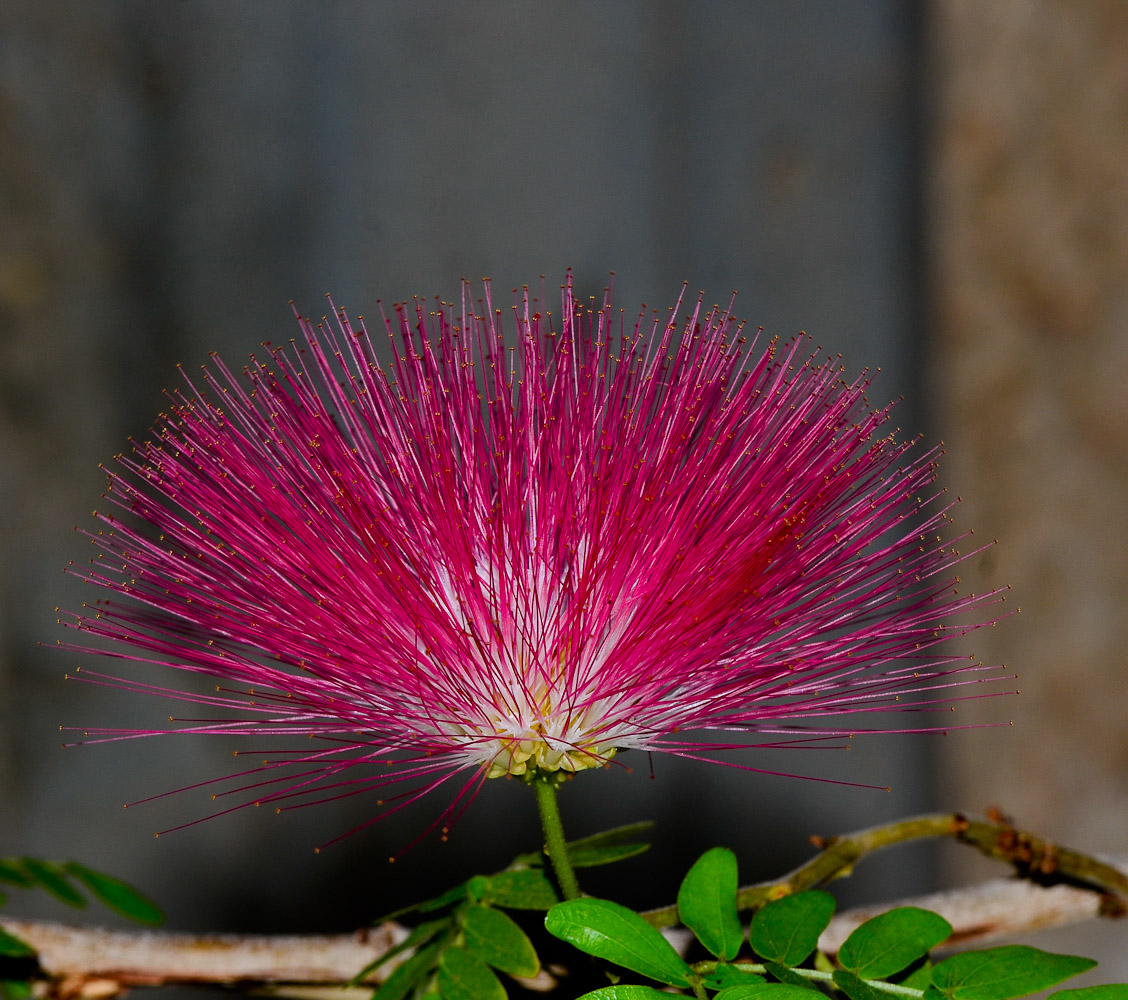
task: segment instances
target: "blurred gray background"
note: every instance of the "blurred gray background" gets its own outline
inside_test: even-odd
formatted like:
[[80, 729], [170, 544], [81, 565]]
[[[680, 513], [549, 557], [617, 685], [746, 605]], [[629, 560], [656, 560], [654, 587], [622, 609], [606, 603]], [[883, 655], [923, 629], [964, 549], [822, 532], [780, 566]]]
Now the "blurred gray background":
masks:
[[[194, 930], [346, 930], [469, 873], [498, 867], [536, 842], [535, 807], [525, 788], [492, 781], [445, 845], [429, 839], [392, 867], [384, 859], [425, 827], [443, 803], [430, 800], [315, 857], [313, 847], [371, 814], [364, 799], [281, 816], [250, 810], [154, 840], [152, 832], [209, 812], [207, 792], [191, 792], [123, 812], [122, 803], [227, 772], [231, 747], [186, 738], [60, 750], [59, 725], [160, 725], [165, 705], [62, 679], [76, 657], [54, 650], [56, 606], [76, 607], [86, 594], [61, 568], [88, 555], [73, 525], [89, 526], [105, 481], [97, 467], [151, 427], [179, 361], [191, 372], [215, 349], [236, 369], [260, 341], [294, 334], [287, 301], [318, 315], [328, 291], [354, 314], [416, 294], [454, 296], [460, 278], [492, 277], [499, 293], [544, 275], [551, 290], [571, 265], [582, 294], [599, 292], [613, 269], [619, 305], [669, 305], [685, 279], [715, 302], [739, 288], [738, 314], [778, 335], [805, 329], [852, 370], [881, 366], [873, 399], [899, 397], [902, 433], [947, 442], [944, 479], [963, 499], [957, 522], [1000, 542], [962, 574], [976, 588], [1010, 583], [1023, 613], [974, 640], [975, 652], [1020, 671], [1022, 698], [974, 705], [962, 719], [1015, 720], [1015, 727], [927, 738], [872, 739], [847, 754], [759, 755], [743, 763], [894, 786], [891, 794], [666, 761], [572, 783], [561, 803], [570, 834], [653, 817], [665, 846], [615, 887], [637, 906], [668, 902], [689, 859], [718, 841], [737, 849], [746, 879], [774, 875], [809, 855], [805, 839], [927, 809], [1004, 807], [1023, 824], [1081, 848], [1128, 854], [1128, 741], [1123, 723], [1128, 577], [1128, 9], [1118, 2], [734, 2], [429, 3], [7, 0], [0, 9], [0, 685], [0, 853], [71, 857], [129, 878], [167, 906], [171, 926]], [[968, 860], [959, 851], [904, 851], [859, 872], [847, 896], [931, 889]], [[1112, 978], [1126, 933], [1112, 924], [1076, 939]], [[27, 896], [20, 912], [59, 914]]]

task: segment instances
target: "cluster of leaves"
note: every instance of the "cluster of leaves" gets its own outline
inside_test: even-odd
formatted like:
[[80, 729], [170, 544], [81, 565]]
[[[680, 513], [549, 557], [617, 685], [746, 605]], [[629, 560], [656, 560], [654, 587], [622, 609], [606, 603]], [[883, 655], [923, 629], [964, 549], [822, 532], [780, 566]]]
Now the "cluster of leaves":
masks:
[[[542, 963], [526, 931], [507, 911], [545, 912], [544, 927], [553, 936], [594, 958], [611, 984], [584, 994], [579, 1000], [661, 1000], [675, 990], [709, 1000], [819, 1000], [828, 996], [853, 1000], [1011, 1000], [1051, 987], [1096, 965], [1090, 960], [1016, 945], [957, 954], [933, 964], [929, 952], [949, 938], [952, 928], [941, 916], [912, 906], [889, 910], [855, 928], [832, 959], [816, 947], [836, 908], [833, 896], [818, 890], [783, 895], [756, 910], [746, 932], [738, 909], [738, 866], [733, 852], [718, 847], [703, 854], [685, 876], [677, 896], [677, 916], [709, 957], [693, 961], [683, 958], [664, 935], [638, 913], [612, 901], [587, 897], [560, 902], [541, 853], [522, 855], [501, 873], [476, 876], [438, 897], [388, 916], [417, 915], [421, 920], [404, 941], [355, 976], [360, 984], [386, 963], [396, 963], [373, 1000], [506, 1000], [508, 993], [500, 974], [522, 980], [537, 977]], [[163, 916], [153, 904], [123, 882], [74, 862], [49, 862], [32, 858], [0, 858], [0, 884], [26, 889], [44, 889], [69, 906], [84, 907], [89, 896], [137, 922], [157, 925]], [[577, 869], [602, 865], [641, 853], [648, 847], [634, 838], [649, 824], [636, 824], [568, 843], [569, 858]], [[24, 1000], [30, 996], [34, 949], [0, 929], [0, 998]], [[1128, 984], [1054, 992], [1050, 1000], [1128, 1000]]]
[[[91, 896], [110, 909], [136, 922], [152, 926], [162, 924], [164, 916], [159, 908], [123, 881], [73, 861], [54, 862], [30, 857], [0, 858], [0, 884], [26, 890], [44, 890], [70, 907], [84, 908]], [[25, 974], [27, 964], [35, 958], [35, 950], [19, 938], [0, 928], [0, 996], [8, 1000], [18, 1000], [31, 994], [31, 984]], [[0, 891], [0, 906], [6, 902], [6, 895]]]
[[[737, 857], [728, 849], [716, 848], [702, 855], [683, 879], [677, 899], [678, 918], [710, 957], [692, 962], [683, 958], [663, 934], [639, 914], [613, 901], [588, 897], [560, 902], [540, 854], [522, 855], [500, 874], [474, 877], [441, 896], [388, 916], [415, 913], [423, 919], [403, 942], [357, 975], [356, 984], [398, 956], [401, 960], [375, 994], [374, 1000], [505, 1000], [508, 994], [498, 972], [521, 979], [537, 976], [542, 965], [528, 934], [504, 910], [547, 911], [543, 924], [550, 934], [599, 961], [611, 985], [584, 994], [581, 1000], [663, 1000], [673, 989], [715, 1000], [813, 1000], [829, 996], [857, 1000], [1008, 1000], [1038, 992], [1095, 966], [1092, 960], [1017, 945], [960, 953], [933, 964], [928, 953], [949, 938], [953, 928], [940, 915], [915, 907], [900, 907], [881, 914], [856, 928], [832, 959], [816, 947], [835, 910], [834, 897], [820, 890], [783, 895], [756, 911], [746, 932], [738, 910]], [[576, 868], [605, 864], [642, 852], [648, 846], [633, 840], [648, 824], [638, 824], [568, 843], [569, 857]], [[1128, 985], [1055, 992], [1056, 1000], [1128, 1000]]]
[[[505, 910], [546, 912], [560, 901], [555, 887], [546, 871], [544, 854], [538, 852], [518, 856], [507, 869], [496, 874], [475, 876], [438, 897], [388, 915], [386, 920], [414, 913], [424, 918], [404, 941], [358, 973], [352, 982], [361, 983], [383, 965], [407, 952], [411, 956], [397, 965], [375, 994], [373, 1000], [403, 1000], [407, 997], [440, 997], [444, 1000], [505, 1000], [508, 991], [497, 973], [528, 980], [541, 973], [541, 960], [524, 929]], [[619, 861], [646, 851], [649, 846], [634, 839], [652, 824], [639, 822], [566, 844], [573, 867], [588, 868]]]
[[[939, 915], [913, 906], [886, 911], [856, 928], [842, 945], [834, 961], [816, 950], [818, 939], [832, 917], [836, 903], [831, 895], [817, 890], [786, 895], [763, 906], [754, 915], [747, 934], [749, 952], [742, 958], [746, 938], [737, 910], [737, 862], [732, 852], [720, 847], [706, 852], [687, 873], [677, 898], [678, 916], [712, 958], [690, 964], [657, 929], [633, 911], [606, 899], [582, 898], [559, 903], [546, 914], [546, 929], [583, 952], [613, 964], [620, 971], [607, 972], [614, 982], [624, 970], [660, 984], [720, 1000], [808, 1000], [829, 994], [855, 1000], [906, 998], [929, 1000], [1009, 1000], [1043, 990], [1096, 965], [1087, 958], [1052, 954], [1024, 946], [1008, 946], [953, 955], [933, 965], [928, 952], [949, 937], [953, 928]], [[583, 1000], [662, 1000], [670, 995], [650, 985], [619, 983], [584, 994]], [[1128, 986], [1105, 986], [1054, 993], [1058, 1000], [1128, 1000]]]

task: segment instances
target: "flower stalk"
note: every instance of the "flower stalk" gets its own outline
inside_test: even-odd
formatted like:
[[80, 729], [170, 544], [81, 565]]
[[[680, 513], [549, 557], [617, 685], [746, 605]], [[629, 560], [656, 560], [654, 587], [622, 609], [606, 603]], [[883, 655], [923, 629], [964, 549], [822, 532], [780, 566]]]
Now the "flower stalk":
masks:
[[550, 860], [562, 897], [566, 900], [577, 898], [581, 895], [575, 873], [568, 854], [557, 798], [557, 788], [560, 772], [538, 773], [531, 782], [536, 794], [539, 813], [544, 834], [544, 849]]

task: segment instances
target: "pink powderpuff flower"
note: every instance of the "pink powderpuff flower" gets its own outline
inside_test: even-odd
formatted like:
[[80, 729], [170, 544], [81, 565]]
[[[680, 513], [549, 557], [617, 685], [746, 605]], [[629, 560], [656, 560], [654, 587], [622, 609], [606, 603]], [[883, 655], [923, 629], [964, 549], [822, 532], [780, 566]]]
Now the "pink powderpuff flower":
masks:
[[695, 757], [737, 747], [814, 745], [854, 734], [868, 715], [950, 707], [951, 688], [980, 680], [992, 669], [952, 653], [944, 641], [978, 626], [996, 595], [960, 595], [953, 570], [962, 557], [939, 539], [948, 503], [934, 485], [934, 452], [918, 453], [888, 430], [889, 409], [868, 406], [866, 376], [850, 382], [801, 335], [785, 343], [745, 337], [730, 308], [681, 307], [630, 324], [605, 301], [575, 299], [569, 274], [558, 319], [515, 292], [516, 337], [506, 337], [488, 285], [476, 308], [466, 285], [459, 305], [398, 305], [382, 321], [390, 350], [386, 360], [374, 335], [340, 311], [317, 327], [299, 316], [303, 339], [253, 358], [240, 379], [216, 357], [199, 385], [173, 392], [154, 437], [115, 460], [90, 568], [76, 572], [108, 594], [69, 622], [92, 640], [68, 646], [214, 678], [214, 694], [83, 672], [89, 679], [215, 708], [217, 717], [175, 720], [170, 730], [86, 730], [93, 741], [167, 732], [302, 738], [234, 777], [240, 803], [306, 804], [393, 785], [386, 809], [398, 808], [461, 772], [470, 774], [444, 819], [489, 777], [567, 774], [606, 764], [621, 750], [659, 751]]

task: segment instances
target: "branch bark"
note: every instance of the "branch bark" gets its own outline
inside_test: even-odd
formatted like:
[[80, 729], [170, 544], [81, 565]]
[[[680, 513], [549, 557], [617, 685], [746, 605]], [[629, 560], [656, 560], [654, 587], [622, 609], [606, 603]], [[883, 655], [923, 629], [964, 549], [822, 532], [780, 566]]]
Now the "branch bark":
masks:
[[919, 896], [868, 907], [857, 907], [836, 915], [819, 940], [819, 949], [834, 957], [844, 940], [857, 926], [880, 913], [898, 906], [915, 906], [938, 913], [953, 926], [953, 934], [936, 952], [956, 950], [980, 945], [992, 940], [1075, 923], [1097, 917], [1120, 915], [1107, 912], [1106, 897], [1098, 891], [1062, 884], [1044, 887], [1027, 881], [1001, 878], [964, 888]]
[[[343, 986], [365, 967], [407, 937], [408, 929], [394, 923], [343, 935], [208, 935], [147, 931], [120, 931], [0, 917], [0, 927], [32, 947], [43, 976], [52, 982], [51, 996], [92, 1000], [115, 995], [130, 987], [178, 984]], [[396, 965], [392, 959], [366, 982], [381, 983]], [[359, 996], [371, 997], [371, 987], [359, 990]]]

